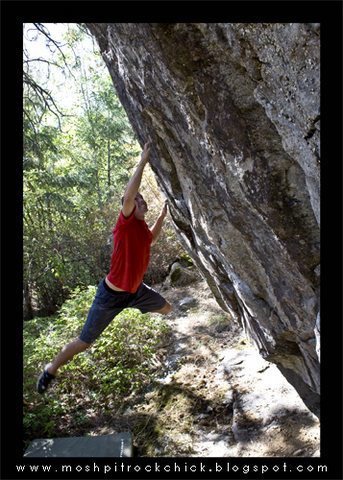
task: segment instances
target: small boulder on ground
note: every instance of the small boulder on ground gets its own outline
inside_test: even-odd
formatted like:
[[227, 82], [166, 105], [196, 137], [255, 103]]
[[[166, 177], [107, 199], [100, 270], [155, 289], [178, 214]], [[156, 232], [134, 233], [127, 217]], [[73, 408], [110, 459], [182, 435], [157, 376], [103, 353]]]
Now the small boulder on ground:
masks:
[[187, 267], [183, 266], [180, 262], [175, 262], [171, 267], [171, 269], [166, 281], [168, 283], [172, 286], [178, 287], [181, 286], [185, 286], [199, 280], [199, 274], [194, 270], [192, 270], [192, 267]]

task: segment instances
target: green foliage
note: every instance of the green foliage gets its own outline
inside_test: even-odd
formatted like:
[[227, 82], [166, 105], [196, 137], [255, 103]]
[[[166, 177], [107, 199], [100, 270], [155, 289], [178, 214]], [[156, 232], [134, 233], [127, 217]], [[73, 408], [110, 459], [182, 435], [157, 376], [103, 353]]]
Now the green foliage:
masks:
[[189, 255], [186, 253], [182, 253], [180, 256], [180, 260], [182, 264], [186, 267], [191, 267], [193, 264], [193, 262]]
[[34, 438], [69, 434], [76, 428], [86, 427], [91, 418], [105, 410], [110, 411], [122, 405], [125, 397], [144, 388], [151, 379], [153, 372], [151, 359], [158, 344], [168, 330], [159, 316], [152, 317], [148, 314], [142, 314], [136, 309], [126, 309], [115, 318], [90, 349], [74, 357], [73, 361], [61, 367], [58, 378], [43, 396], [38, 395], [35, 389], [37, 377], [46, 363], [52, 359], [64, 345], [78, 335], [83, 325], [96, 291], [96, 286], [90, 286], [85, 289], [76, 288], [69, 299], [64, 303], [56, 316], [35, 318], [24, 323], [24, 434], [27, 441]]
[[[37, 377], [46, 363], [59, 352], [61, 348], [80, 332], [97, 288], [88, 286], [98, 282], [109, 271], [112, 248], [110, 237], [121, 208], [121, 197], [135, 166], [140, 149], [125, 113], [115, 93], [111, 79], [99, 52], [93, 52], [86, 43], [87, 30], [70, 24], [62, 41], [50, 43], [52, 55], [37, 59], [36, 53], [30, 58], [28, 41], [24, 35], [23, 104], [23, 208], [24, 335], [24, 429], [26, 441], [34, 438], [82, 433], [93, 419], [109, 414], [125, 405], [125, 398], [145, 387], [154, 370], [151, 361], [155, 348], [166, 329], [160, 319], [141, 314], [136, 310], [126, 309], [114, 320], [90, 349], [75, 357], [74, 361], [61, 368], [59, 378], [43, 397], [36, 393]], [[151, 264], [146, 280], [153, 282], [162, 280], [171, 262], [179, 256], [181, 248], [167, 218], [160, 240], [153, 248]], [[150, 208], [148, 223], [151, 227], [158, 216], [163, 203], [151, 170], [147, 167], [142, 188]], [[49, 32], [46, 26], [38, 24], [36, 36]]]
[[[96, 282], [108, 271], [110, 259], [105, 247], [114, 226], [120, 207], [120, 199], [139, 149], [125, 113], [117, 97], [109, 74], [99, 55], [83, 52], [85, 31], [71, 25], [67, 32], [63, 60], [61, 55], [62, 47], [50, 59], [30, 60], [28, 50], [29, 42], [25, 43], [24, 71], [23, 162], [24, 180], [23, 184], [24, 319], [32, 318], [33, 314], [48, 315], [55, 312], [76, 285], [86, 285]], [[57, 85], [57, 77], [64, 71], [64, 83]], [[62, 99], [67, 96], [71, 99], [61, 108]], [[76, 54], [81, 47], [82, 55]], [[73, 74], [68, 65], [73, 65]], [[49, 66], [48, 72], [42, 68]]]
[[[87, 41], [86, 29], [72, 24], [66, 28], [65, 39], [58, 42], [59, 49], [50, 41], [54, 53], [40, 60], [30, 58], [28, 40], [24, 44], [23, 188], [24, 319], [54, 314], [77, 285], [84, 286], [98, 282], [109, 271], [111, 254], [110, 237], [121, 208], [121, 197], [135, 166], [140, 149], [124, 110], [117, 97], [108, 71], [99, 52], [93, 52]], [[171, 263], [179, 256], [182, 250], [172, 227], [167, 217], [159, 242], [153, 247], [150, 266], [145, 279], [148, 283], [156, 283], [163, 280]], [[148, 201], [150, 212], [147, 222], [151, 228], [158, 216], [163, 202], [151, 169], [146, 168], [141, 190]], [[50, 26], [38, 24], [37, 37], [43, 30], [48, 34]]]

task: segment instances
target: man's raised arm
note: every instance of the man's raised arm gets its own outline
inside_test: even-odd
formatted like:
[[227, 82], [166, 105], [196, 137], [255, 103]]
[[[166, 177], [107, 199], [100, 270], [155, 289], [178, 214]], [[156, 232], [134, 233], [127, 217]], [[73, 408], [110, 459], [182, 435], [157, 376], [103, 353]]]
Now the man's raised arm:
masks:
[[139, 163], [135, 172], [129, 181], [126, 187], [124, 194], [124, 198], [122, 210], [125, 217], [129, 217], [132, 213], [134, 209], [135, 205], [135, 198], [138, 192], [141, 183], [143, 171], [145, 166], [149, 160], [151, 148], [151, 142], [147, 142], [144, 146], [144, 148], [141, 155], [141, 159]]
[[157, 241], [160, 235], [163, 222], [164, 219], [167, 214], [167, 208], [168, 204], [167, 200], [165, 200], [161, 213], [151, 230], [153, 236], [151, 245], [154, 245]]

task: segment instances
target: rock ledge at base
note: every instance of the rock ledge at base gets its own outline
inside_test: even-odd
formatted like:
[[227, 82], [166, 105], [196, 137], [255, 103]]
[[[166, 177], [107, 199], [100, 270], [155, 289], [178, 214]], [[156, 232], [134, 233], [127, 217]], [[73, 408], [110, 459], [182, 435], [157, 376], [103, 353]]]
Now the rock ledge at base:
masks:
[[129, 433], [125, 432], [124, 433], [96, 436], [76, 437], [72, 437], [45, 439], [37, 439], [31, 442], [23, 457], [86, 457], [90, 458], [95, 457], [132, 457], [132, 439]]

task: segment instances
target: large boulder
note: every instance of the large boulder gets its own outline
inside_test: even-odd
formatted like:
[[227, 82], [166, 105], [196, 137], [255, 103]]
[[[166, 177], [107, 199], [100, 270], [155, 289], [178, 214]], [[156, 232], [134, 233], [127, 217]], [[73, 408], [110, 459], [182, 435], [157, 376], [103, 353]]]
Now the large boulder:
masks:
[[102, 24], [86, 24], [97, 40], [118, 94], [141, 144], [149, 138], [153, 141], [151, 164], [160, 188], [169, 200], [172, 221], [186, 250], [207, 281], [219, 304], [244, 326], [247, 333], [265, 359], [274, 362], [313, 412], [319, 415], [319, 361], [316, 350], [319, 331], [316, 324], [319, 308], [319, 63], [320, 46], [319, 24], [293, 24], [145, 23]]

